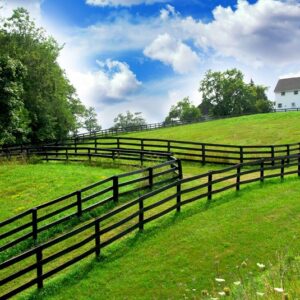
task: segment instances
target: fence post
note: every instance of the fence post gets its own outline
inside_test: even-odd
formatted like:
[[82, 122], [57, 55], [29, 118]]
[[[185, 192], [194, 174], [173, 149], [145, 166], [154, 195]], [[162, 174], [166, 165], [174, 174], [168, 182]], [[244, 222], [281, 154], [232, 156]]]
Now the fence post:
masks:
[[209, 172], [208, 175], [208, 201], [212, 200], [212, 172]]
[[100, 222], [97, 218], [95, 221], [95, 251], [96, 257], [99, 257], [100, 255]]
[[144, 141], [145, 140], [141, 139], [141, 151], [144, 151]]
[[33, 239], [36, 244], [38, 236], [37, 219], [37, 208], [33, 208], [32, 211], [32, 233]]
[[240, 176], [241, 166], [239, 165], [237, 166], [237, 170], [236, 185], [236, 191], [239, 191], [240, 189]]
[[243, 163], [243, 159], [244, 161], [243, 156], [243, 148], [244, 147], [240, 146], [240, 163]]
[[[290, 145], [285, 146], [287, 147], [287, 156], [289, 156], [290, 156]], [[290, 158], [288, 157], [287, 160], [288, 165], [290, 162]]]
[[89, 164], [91, 161], [91, 157], [90, 148], [88, 148], [88, 156]]
[[167, 141], [167, 152], [169, 152], [170, 154], [171, 150], [171, 142], [169, 141]]
[[152, 190], [153, 184], [153, 168], [151, 167], [148, 168], [149, 173], [148, 177], [149, 175], [149, 186]]
[[82, 213], [82, 193], [80, 190], [76, 192], [77, 198], [77, 216], [80, 217], [81, 217]]
[[120, 138], [117, 138], [117, 149], [120, 149]]
[[204, 165], [206, 162], [205, 144], [202, 144], [202, 164]]
[[181, 210], [181, 181], [178, 181], [177, 185], [176, 189], [177, 187], [177, 197], [176, 202], [177, 200], [177, 206], [176, 211], [179, 213]]
[[37, 283], [38, 289], [44, 288], [43, 287], [43, 277], [42, 279], [43, 273], [43, 269], [42, 258], [43, 260], [42, 248], [40, 247], [39, 246], [36, 250], [36, 255], [37, 277]]
[[141, 196], [139, 199], [139, 230], [142, 231], [144, 230], [144, 206], [143, 199]]
[[271, 163], [273, 167], [275, 164], [275, 160], [274, 159], [275, 155], [274, 150], [274, 146], [271, 146], [271, 156], [272, 160]]
[[119, 194], [118, 178], [118, 176], [114, 176], [113, 179], [113, 200], [116, 204], [118, 202]]
[[260, 182], [264, 182], [264, 161], [262, 158], [260, 165]]
[[68, 162], [68, 148], [66, 148], [66, 159]]
[[281, 180], [285, 179], [284, 178], [284, 159], [281, 159], [281, 167], [280, 171], [281, 169], [280, 174]]
[[142, 151], [140, 153], [140, 161], [142, 167], [143, 165], [144, 155]]
[[177, 161], [178, 165], [178, 178], [181, 180], [183, 177], [182, 166], [182, 162], [179, 158]]

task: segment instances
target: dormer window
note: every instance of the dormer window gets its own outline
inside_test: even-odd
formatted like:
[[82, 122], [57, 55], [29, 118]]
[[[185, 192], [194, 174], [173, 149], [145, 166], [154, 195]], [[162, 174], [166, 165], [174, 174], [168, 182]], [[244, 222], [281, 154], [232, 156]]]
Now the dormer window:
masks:
[[294, 95], [298, 95], [298, 90], [296, 90], [295, 92], [294, 90]]
[[285, 92], [281, 92], [281, 96], [285, 96]]

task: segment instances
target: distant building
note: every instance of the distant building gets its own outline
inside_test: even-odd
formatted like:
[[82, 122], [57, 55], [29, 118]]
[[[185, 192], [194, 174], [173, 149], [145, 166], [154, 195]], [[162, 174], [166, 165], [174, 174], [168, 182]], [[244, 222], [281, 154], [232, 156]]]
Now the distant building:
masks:
[[274, 91], [275, 93], [275, 107], [276, 109], [285, 108], [300, 108], [300, 77], [296, 77], [292, 78], [280, 79], [277, 84]]

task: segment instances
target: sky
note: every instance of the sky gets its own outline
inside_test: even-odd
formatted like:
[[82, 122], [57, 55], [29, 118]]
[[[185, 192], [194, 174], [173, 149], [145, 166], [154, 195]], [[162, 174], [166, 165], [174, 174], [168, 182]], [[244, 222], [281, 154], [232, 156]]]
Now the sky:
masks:
[[120, 113], [124, 113], [128, 110], [132, 112], [141, 112], [148, 122], [158, 122], [164, 119], [172, 105], [187, 96], [196, 105], [201, 104], [201, 95], [198, 91], [200, 82], [208, 70], [221, 71], [232, 68], [239, 68], [245, 75], [245, 82], [253, 79], [255, 83], [267, 86], [270, 100], [274, 99], [273, 91], [278, 78], [300, 76], [300, 0], [119, 0], [0, 0], [0, 16], [8, 17], [13, 9], [21, 6], [26, 8], [39, 26], [41, 26], [63, 46], [58, 62], [77, 91], [78, 96], [85, 105], [96, 107], [100, 124], [105, 128], [113, 125], [113, 119]]

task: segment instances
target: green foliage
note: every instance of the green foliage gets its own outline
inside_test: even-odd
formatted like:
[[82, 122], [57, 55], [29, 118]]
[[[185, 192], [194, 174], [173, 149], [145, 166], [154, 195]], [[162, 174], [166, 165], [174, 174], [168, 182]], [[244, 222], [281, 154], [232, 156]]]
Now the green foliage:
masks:
[[22, 99], [23, 93], [23, 80], [26, 74], [26, 69], [19, 60], [12, 59], [8, 56], [0, 56], [0, 144], [11, 143], [18, 143], [26, 141], [26, 136], [30, 131], [28, 113], [24, 106]]
[[138, 112], [132, 113], [129, 111], [127, 111], [126, 114], [117, 114], [119, 115], [115, 118], [114, 119], [114, 124], [113, 128], [120, 128], [124, 129], [127, 127], [132, 127], [145, 125], [146, 123], [145, 119], [142, 116], [141, 112]]
[[165, 120], [165, 123], [171, 123], [174, 121], [189, 122], [198, 121], [201, 115], [199, 108], [198, 108], [192, 104], [188, 97], [187, 97], [182, 100], [177, 102], [177, 104], [172, 106], [168, 115]]
[[253, 81], [248, 84], [244, 82], [244, 76], [241, 71], [234, 69], [223, 72], [214, 72], [210, 70], [206, 73], [204, 79], [201, 81], [199, 90], [202, 94], [202, 102], [199, 106], [203, 114], [211, 114], [214, 116], [219, 116], [238, 115], [248, 113], [270, 112], [272, 109], [272, 102], [269, 101], [266, 95], [267, 88], [260, 85], [255, 85]]
[[92, 133], [93, 131], [97, 131], [101, 130], [101, 126], [98, 123], [97, 117], [97, 113], [95, 112], [95, 108], [91, 107], [90, 107], [85, 111], [84, 116], [83, 128], [84, 128], [90, 132], [88, 133]]
[[[19, 111], [23, 111], [23, 124], [26, 124], [26, 119], [29, 120], [28, 124], [30, 128], [25, 135], [24, 129], [23, 141], [26, 135], [32, 142], [44, 141], [51, 139], [63, 139], [71, 131], [76, 130], [78, 115], [82, 115], [83, 111], [83, 106], [76, 97], [75, 90], [66, 77], [64, 72], [57, 63], [57, 59], [61, 48], [53, 38], [46, 35], [43, 29], [37, 28], [25, 9], [19, 8], [14, 11], [11, 17], [0, 22], [0, 56], [9, 57], [13, 60], [18, 61], [23, 65], [26, 70], [22, 78], [18, 79], [18, 84], [23, 90], [18, 92], [18, 97], [23, 100], [18, 102], [20, 103]], [[20, 138], [13, 133], [13, 137], [17, 143]], [[1, 78], [5, 81], [5, 77]]]

